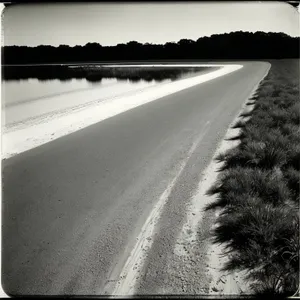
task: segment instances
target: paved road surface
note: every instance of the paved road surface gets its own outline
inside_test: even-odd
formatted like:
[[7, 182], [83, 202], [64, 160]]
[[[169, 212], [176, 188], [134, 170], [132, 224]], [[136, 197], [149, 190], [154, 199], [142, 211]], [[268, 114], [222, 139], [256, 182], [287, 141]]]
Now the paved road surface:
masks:
[[137, 288], [138, 293], [161, 293], [165, 284], [171, 286], [164, 268], [168, 254], [172, 252], [175, 238], [183, 222], [185, 204], [197, 186], [202, 172], [209, 162], [218, 143], [224, 135], [229, 124], [238, 112], [251, 91], [267, 71], [269, 64], [261, 62], [246, 62], [240, 70], [136, 108], [39, 147], [3, 161], [2, 248], [2, 279], [4, 291], [10, 294], [59, 295], [87, 295], [111, 293], [118, 274], [121, 270], [149, 213], [178, 171], [178, 167], [195, 141], [202, 136], [175, 184], [162, 213], [152, 247], [148, 254]]

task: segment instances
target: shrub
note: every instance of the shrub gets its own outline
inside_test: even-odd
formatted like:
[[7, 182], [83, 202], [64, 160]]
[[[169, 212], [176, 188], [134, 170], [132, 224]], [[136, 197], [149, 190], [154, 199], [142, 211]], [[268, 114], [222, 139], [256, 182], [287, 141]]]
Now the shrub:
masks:
[[236, 195], [249, 195], [253, 197], [260, 197], [267, 203], [271, 203], [275, 204], [279, 203], [283, 203], [289, 199], [290, 193], [285, 181], [283, 181], [283, 175], [281, 171], [277, 169], [274, 170], [264, 171], [258, 168], [239, 167], [228, 169], [222, 173], [216, 184], [210, 188], [207, 192], [208, 195], [212, 195], [218, 193], [220, 198], [226, 197], [226, 194], [230, 192]]
[[233, 211], [225, 215], [221, 215], [218, 221], [219, 225], [215, 230], [215, 243], [226, 243], [227, 254], [230, 254], [231, 258], [224, 268], [226, 270], [247, 270], [249, 274], [247, 278], [254, 282], [258, 280], [260, 284], [256, 284], [252, 287], [258, 292], [269, 290], [275, 293], [281, 292], [282, 293], [294, 291], [296, 290], [298, 282], [290, 279], [290, 276], [295, 276], [295, 272], [299, 263], [299, 218], [294, 209], [284, 205], [274, 206], [270, 204], [266, 204], [254, 198], [249, 198], [240, 205]]

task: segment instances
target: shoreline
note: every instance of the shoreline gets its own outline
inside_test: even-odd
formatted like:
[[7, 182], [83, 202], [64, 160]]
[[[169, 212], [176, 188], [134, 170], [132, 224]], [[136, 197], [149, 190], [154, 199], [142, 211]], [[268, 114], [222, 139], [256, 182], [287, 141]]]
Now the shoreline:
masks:
[[[139, 106], [164, 97], [177, 92], [233, 72], [243, 67], [242, 65], [226, 65], [224, 67], [206, 74], [182, 79], [177, 81], [164, 83], [160, 85], [156, 85], [141, 91], [132, 95], [114, 97], [98, 102], [97, 100], [91, 106], [83, 107], [75, 112], [69, 109], [67, 113], [58, 118], [54, 115], [48, 119], [43, 123], [34, 123], [29, 126], [3, 135], [2, 143], [4, 147], [2, 157], [6, 159], [18, 154], [49, 142], [109, 118]], [[38, 126], [33, 126], [38, 124]]]

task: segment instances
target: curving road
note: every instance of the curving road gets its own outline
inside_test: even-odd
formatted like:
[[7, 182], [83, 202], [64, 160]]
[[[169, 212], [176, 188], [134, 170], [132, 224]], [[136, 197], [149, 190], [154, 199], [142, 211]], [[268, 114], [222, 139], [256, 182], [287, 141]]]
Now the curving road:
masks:
[[244, 67], [234, 72], [143, 105], [3, 161], [2, 244], [2, 282], [5, 293], [12, 295], [88, 295], [111, 294], [127, 259], [146, 220], [158, 200], [165, 196], [165, 203], [160, 212], [161, 217], [152, 236], [153, 243], [141, 265], [140, 277], [136, 279], [136, 293], [161, 294], [167, 284], [171, 290], [173, 283], [168, 280], [168, 274], [164, 271], [168, 256], [173, 250], [176, 237], [184, 220], [185, 204], [192, 195], [201, 177], [201, 173], [210, 161], [218, 143], [224, 135], [229, 125], [253, 89], [267, 72], [270, 64], [262, 62], [242, 62]]

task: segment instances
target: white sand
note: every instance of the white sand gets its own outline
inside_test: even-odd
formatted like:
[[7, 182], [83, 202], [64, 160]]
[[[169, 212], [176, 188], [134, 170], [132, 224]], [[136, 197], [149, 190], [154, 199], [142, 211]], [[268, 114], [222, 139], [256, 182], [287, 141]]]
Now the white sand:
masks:
[[[237, 136], [241, 128], [231, 128], [239, 120], [247, 121], [249, 118], [238, 117], [241, 113], [250, 112], [255, 106], [247, 106], [245, 101], [240, 111], [229, 126], [224, 138], [217, 147], [212, 160], [202, 174], [202, 178], [198, 186], [198, 190], [187, 207], [186, 216], [186, 221], [178, 237], [175, 249], [175, 254], [181, 256], [184, 252], [183, 245], [187, 244], [191, 245], [197, 241], [198, 229], [205, 215], [204, 207], [210, 203], [216, 201], [216, 195], [207, 195], [206, 193], [216, 181], [219, 175], [218, 171], [223, 164], [216, 161], [216, 157], [221, 153], [225, 153], [226, 151], [235, 147], [241, 142], [238, 140], [228, 140], [229, 138]], [[208, 294], [218, 296], [225, 295], [229, 296], [232, 295], [249, 294], [251, 293], [249, 285], [245, 280], [246, 272], [225, 272], [221, 270], [229, 259], [225, 254], [225, 244], [213, 244], [212, 237], [206, 246], [207, 250], [206, 256], [207, 258], [206, 266], [207, 274], [209, 278], [209, 285]], [[259, 84], [252, 89], [248, 99], [255, 94]], [[214, 221], [215, 222], [221, 210], [216, 210]], [[268, 75], [269, 68], [266, 73], [260, 82]], [[215, 223], [211, 229], [212, 230], [219, 225]]]
[[188, 161], [198, 145], [201, 141], [206, 133], [210, 122], [208, 121], [203, 127], [200, 136], [194, 141], [187, 154], [184, 160], [177, 166], [177, 170], [176, 175], [171, 182], [167, 187], [160, 197], [143, 226], [143, 227], [137, 239], [137, 243], [136, 243], [127, 260], [122, 270], [118, 281], [111, 295], [133, 295], [135, 290], [135, 286], [138, 276], [142, 270], [146, 257], [147, 250], [151, 248], [153, 241], [153, 235], [155, 231], [155, 227], [159, 221], [160, 215], [177, 181], [185, 167]]

